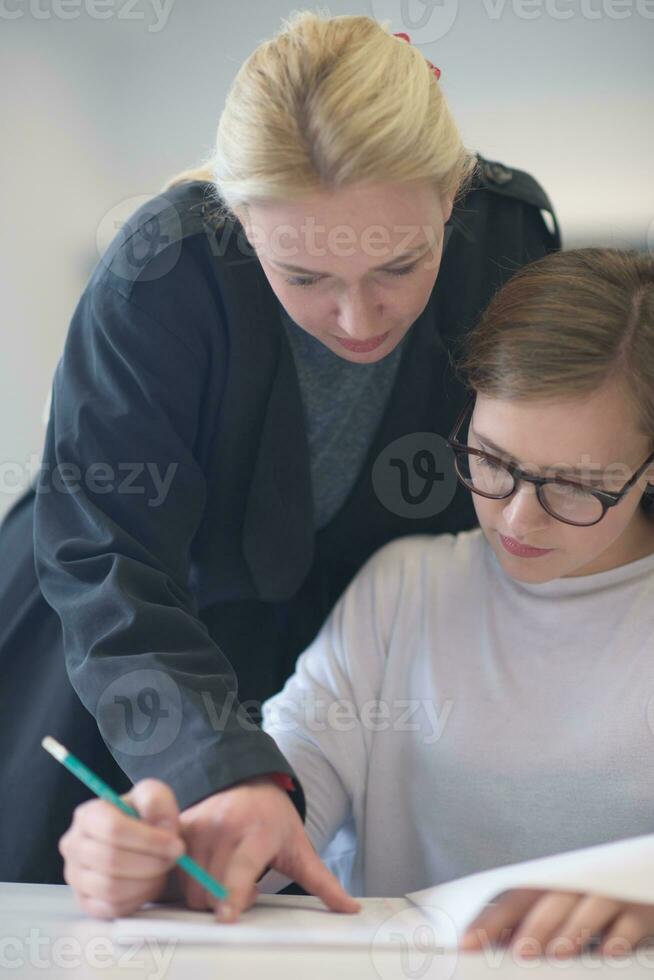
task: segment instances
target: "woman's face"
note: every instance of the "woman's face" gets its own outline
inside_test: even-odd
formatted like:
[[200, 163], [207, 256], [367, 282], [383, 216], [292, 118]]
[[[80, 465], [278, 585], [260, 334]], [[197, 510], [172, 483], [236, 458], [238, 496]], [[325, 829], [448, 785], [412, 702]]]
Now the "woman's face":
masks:
[[[517, 463], [530, 474], [548, 476], [562, 475], [612, 491], [621, 489], [652, 451], [651, 441], [638, 430], [634, 410], [617, 388], [609, 384], [591, 395], [568, 401], [506, 401], [478, 394], [469, 427], [468, 444]], [[617, 505], [609, 509], [603, 519], [593, 526], [576, 527], [554, 519], [539, 505], [534, 484], [521, 483], [511, 497], [495, 501], [473, 493], [472, 497], [479, 522], [504, 571], [515, 580], [538, 584], [555, 578], [593, 574], [624, 564], [654, 551], [654, 524], [638, 505], [648, 480], [654, 481], [654, 467], [650, 467]], [[510, 553], [502, 543], [501, 535], [529, 546], [550, 550], [538, 557], [520, 557]]]
[[452, 198], [440, 199], [430, 186], [386, 183], [367, 183], [330, 193], [321, 193], [298, 202], [251, 205], [249, 214], [237, 213], [247, 236], [278, 299], [295, 322], [339, 356], [354, 363], [370, 363], [387, 357], [426, 307], [440, 264], [445, 223], [452, 211]]

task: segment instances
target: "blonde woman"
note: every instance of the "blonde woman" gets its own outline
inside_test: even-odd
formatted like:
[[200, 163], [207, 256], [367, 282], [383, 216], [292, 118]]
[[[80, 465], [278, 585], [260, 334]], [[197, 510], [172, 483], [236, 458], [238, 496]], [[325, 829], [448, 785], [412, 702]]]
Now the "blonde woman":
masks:
[[[654, 795], [651, 767], [653, 735], [654, 529], [651, 492], [654, 479], [654, 260], [632, 252], [582, 248], [545, 257], [516, 274], [491, 302], [457, 362], [472, 392], [449, 436], [459, 480], [472, 497], [480, 526], [454, 534], [406, 536], [381, 548], [355, 576], [282, 690], [263, 705], [264, 726], [292, 765], [307, 794], [307, 835], [329, 868], [356, 895], [398, 895], [492, 867], [651, 832]], [[522, 889], [509, 891], [483, 911], [461, 939], [470, 950], [491, 942], [509, 942], [519, 953], [569, 956], [598, 941], [603, 952], [622, 955], [654, 933], [654, 906], [616, 902], [597, 895]], [[110, 873], [86, 878], [83, 858], [127, 860], [132, 821], [97, 800], [61, 840], [69, 879], [80, 897], [89, 882], [95, 896], [125, 909], [131, 886]], [[150, 792], [175, 819], [168, 786], [136, 786], [135, 795]], [[135, 858], [133, 874], [153, 875], [154, 859]], [[138, 833], [155, 850], [154, 831], [145, 827]]]
[[[175, 795], [188, 851], [229, 887], [237, 914], [268, 865], [343, 911], [356, 907], [315, 855], [304, 830], [305, 804], [302, 783], [272, 738], [260, 728], [262, 702], [279, 690], [344, 588], [377, 547], [411, 532], [456, 532], [474, 524], [473, 506], [437, 453], [464, 401], [464, 388], [449, 367], [448, 348], [476, 319], [496, 289], [525, 263], [559, 247], [542, 214], [552, 208], [535, 179], [465, 150], [436, 74], [420, 51], [367, 16], [330, 17], [300, 11], [247, 58], [234, 79], [220, 118], [214, 151], [204, 167], [181, 174], [127, 222], [98, 263], [77, 304], [54, 380], [42, 468], [35, 486], [14, 505], [0, 533], [0, 644], [5, 742], [0, 771], [6, 802], [0, 846], [0, 880], [64, 881], [57, 841], [88, 793], [40, 750], [40, 738], [50, 732], [122, 792], [147, 775], [168, 783]], [[189, 879], [185, 897], [191, 908], [211, 907], [211, 897]]]

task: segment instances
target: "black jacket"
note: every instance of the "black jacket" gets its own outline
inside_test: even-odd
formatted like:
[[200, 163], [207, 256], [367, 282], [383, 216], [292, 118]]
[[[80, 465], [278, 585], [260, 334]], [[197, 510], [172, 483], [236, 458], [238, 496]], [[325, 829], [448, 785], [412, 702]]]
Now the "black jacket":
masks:
[[[40, 739], [51, 733], [123, 793], [139, 778], [153, 775], [171, 784], [181, 808], [248, 777], [269, 772], [294, 773], [260, 723], [260, 703], [281, 688], [340, 593], [371, 553], [393, 537], [413, 533], [455, 533], [476, 524], [470, 495], [457, 486], [444, 442], [466, 394], [448, 362], [450, 346], [473, 324], [495, 290], [519, 267], [561, 245], [555, 218], [544, 191], [530, 175], [482, 159], [481, 174], [451, 217], [448, 243], [430, 300], [409, 333], [393, 390], [362, 470], [344, 505], [328, 525], [314, 534], [308, 452], [299, 387], [275, 297], [239, 226], [212, 220], [209, 186], [199, 181], [176, 187], [143, 205], [117, 235], [91, 275], [74, 312], [55, 377], [41, 472], [34, 484], [14, 505], [0, 528], [0, 806], [0, 880], [61, 882], [62, 861], [55, 846], [77, 805], [89, 792], [40, 748]], [[426, 455], [439, 472], [425, 501], [417, 461]], [[296, 779], [293, 800], [304, 818], [303, 790]]]

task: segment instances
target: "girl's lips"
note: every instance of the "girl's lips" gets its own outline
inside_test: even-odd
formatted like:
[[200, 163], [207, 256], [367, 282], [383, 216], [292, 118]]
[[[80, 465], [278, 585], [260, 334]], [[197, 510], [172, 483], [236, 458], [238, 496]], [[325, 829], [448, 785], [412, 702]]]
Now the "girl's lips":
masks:
[[363, 353], [371, 351], [375, 349], [382, 344], [388, 335], [388, 332], [363, 342], [354, 341], [334, 335], [335, 339], [345, 348], [354, 352]]
[[554, 549], [544, 549], [534, 548], [521, 544], [514, 539], [503, 536], [500, 532], [499, 536], [502, 544], [506, 551], [515, 556], [528, 558], [531, 557], [536, 557], [550, 553]]

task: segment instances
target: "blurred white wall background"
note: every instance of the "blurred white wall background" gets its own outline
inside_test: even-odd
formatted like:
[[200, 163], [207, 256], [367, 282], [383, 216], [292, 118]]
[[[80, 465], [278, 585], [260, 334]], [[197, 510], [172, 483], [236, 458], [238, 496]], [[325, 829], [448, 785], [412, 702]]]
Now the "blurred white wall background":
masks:
[[[0, 160], [2, 349], [0, 360], [0, 518], [28, 482], [40, 457], [44, 433], [42, 411], [74, 306], [98, 257], [96, 233], [108, 211], [128, 198], [156, 194], [167, 177], [196, 162], [210, 147], [227, 87], [241, 62], [260, 41], [274, 33], [293, 7], [283, 0], [244, 0], [234, 5], [213, 0], [0, 0], [0, 56], [2, 156]], [[443, 72], [441, 82], [468, 146], [489, 157], [532, 172], [550, 194], [561, 221], [565, 246], [603, 244], [654, 249], [654, 0], [350, 0], [334, 0], [327, 4], [297, 3], [335, 15], [359, 13], [390, 20], [392, 31], [404, 31]]]

